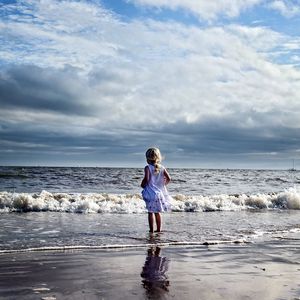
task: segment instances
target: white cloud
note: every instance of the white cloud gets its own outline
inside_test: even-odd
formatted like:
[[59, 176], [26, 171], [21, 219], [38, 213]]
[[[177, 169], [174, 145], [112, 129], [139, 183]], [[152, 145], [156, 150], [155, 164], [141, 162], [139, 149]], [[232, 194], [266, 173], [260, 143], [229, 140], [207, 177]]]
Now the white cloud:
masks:
[[292, 17], [296, 16], [300, 14], [300, 1], [278, 0], [274, 1], [271, 1], [268, 6], [272, 9], [277, 11], [284, 16], [289, 18]]
[[[108, 111], [118, 112], [111, 118], [126, 123], [144, 121], [144, 116], [148, 114], [150, 122], [175, 122], [179, 120], [194, 122], [209, 116], [219, 116], [234, 113], [234, 107], [245, 110], [255, 107], [265, 112], [274, 105], [274, 99], [279, 99], [278, 86], [290, 83], [289, 73], [284, 68], [268, 61], [269, 53], [284, 41], [284, 36], [266, 28], [233, 25], [223, 28], [219, 27], [201, 28], [173, 23], [166, 23], [154, 21], [134, 21], [127, 23], [122, 22], [100, 6], [86, 3], [51, 1], [34, 2], [31, 7], [33, 18], [21, 22], [10, 19], [3, 22], [2, 30], [11, 42], [9, 51], [22, 62], [40, 65], [41, 67], [62, 68], [67, 64], [78, 68], [76, 72], [83, 72], [81, 84], [92, 105], [98, 108], [97, 101], [101, 101], [101, 107], [106, 106]], [[14, 50], [16, 42], [23, 49], [19, 52]], [[157, 115], [157, 107], [161, 111]], [[109, 114], [105, 118], [111, 119]]]
[[230, 18], [237, 17], [240, 13], [240, 12], [252, 7], [262, 2], [262, 0], [204, 0], [146, 0], [129, 0], [127, 1], [132, 2], [137, 5], [148, 6], [160, 8], [166, 8], [170, 9], [175, 10], [183, 9], [192, 13], [196, 15], [202, 19], [210, 21], [216, 19], [220, 15], [224, 15]]
[[300, 56], [298, 55], [294, 55], [292, 56], [291, 57], [292, 61], [299, 63], [300, 63]]
[[114, 31], [115, 26], [120, 27], [119, 22], [109, 11], [103, 9], [101, 6], [85, 2], [69, 1], [55, 1], [49, 0], [35, 1], [21, 1], [14, 5], [3, 6], [2, 10], [8, 14], [7, 18], [0, 21], [0, 32], [7, 42], [2, 47], [3, 53], [16, 53], [16, 46], [20, 52], [12, 58], [24, 63], [37, 63], [45, 66], [48, 64], [55, 65], [58, 67], [62, 67], [66, 64], [84, 68], [94, 63], [100, 57], [114, 58], [119, 50], [116, 43], [107, 41], [105, 35], [109, 35], [110, 30]]
[[262, 52], [266, 52], [271, 51], [280, 45], [287, 40], [285, 36], [266, 27], [257, 26], [253, 27], [244, 26], [236, 24], [232, 24], [228, 26], [227, 25], [227, 29], [239, 38], [243, 43], [249, 47], [251, 47], [256, 51]]
[[[31, 128], [48, 128], [55, 132], [94, 135], [98, 132], [109, 132], [113, 135], [121, 130], [129, 132], [135, 129], [150, 131], [169, 126], [180, 129], [178, 124], [199, 125], [206, 123], [224, 123], [224, 127], [247, 129], [265, 128], [265, 135], [273, 135], [270, 128], [278, 126], [298, 128], [300, 113], [299, 93], [300, 89], [300, 71], [292, 65], [279, 64], [274, 55], [279, 49], [288, 51], [288, 47], [295, 44], [296, 40], [261, 26], [251, 27], [237, 25], [201, 27], [189, 26], [173, 22], [161, 22], [150, 20], [121, 21], [110, 12], [98, 5], [74, 1], [32, 1], [29, 6], [21, 3], [17, 10], [29, 13], [25, 18], [14, 15], [2, 19], [0, 30], [6, 42], [0, 46], [2, 53], [8, 53], [2, 62], [2, 83], [8, 86], [11, 82], [22, 88], [24, 101], [21, 108], [8, 106], [14, 103], [3, 98], [7, 108], [3, 107], [0, 119], [19, 124], [32, 124]], [[45, 90], [42, 101], [34, 100], [34, 95]], [[11, 65], [21, 65], [19, 72], [11, 72]], [[32, 65], [39, 67], [33, 75]], [[243, 2], [231, 1], [237, 5]], [[26, 102], [31, 96], [30, 105]], [[31, 89], [26, 88], [29, 81]], [[20, 105], [20, 100], [13, 105]]]

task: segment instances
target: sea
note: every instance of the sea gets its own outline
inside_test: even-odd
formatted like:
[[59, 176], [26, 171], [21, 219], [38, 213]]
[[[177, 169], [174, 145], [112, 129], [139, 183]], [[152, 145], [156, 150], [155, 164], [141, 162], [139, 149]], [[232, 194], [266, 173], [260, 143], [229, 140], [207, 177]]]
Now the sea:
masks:
[[300, 171], [287, 170], [197, 169], [172, 168], [168, 170], [172, 179], [167, 189], [172, 197], [171, 210], [163, 215], [163, 233], [152, 236], [148, 233], [147, 213], [141, 195], [140, 183], [143, 177], [143, 166], [139, 168], [64, 167], [0, 167], [0, 253], [10, 253], [32, 251], [76, 249], [116, 249], [142, 247], [154, 243], [171, 246], [250, 243], [300, 238]]

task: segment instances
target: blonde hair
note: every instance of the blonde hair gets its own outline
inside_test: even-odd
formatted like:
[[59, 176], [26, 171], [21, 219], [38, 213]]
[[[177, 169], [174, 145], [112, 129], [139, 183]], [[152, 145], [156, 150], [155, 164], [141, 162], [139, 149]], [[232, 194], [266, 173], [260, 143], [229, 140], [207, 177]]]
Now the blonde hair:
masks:
[[157, 148], [150, 148], [146, 151], [146, 155], [147, 163], [150, 164], [154, 165], [155, 169], [155, 173], [159, 173], [160, 169], [161, 168], [160, 163], [162, 159], [162, 157], [159, 149]]

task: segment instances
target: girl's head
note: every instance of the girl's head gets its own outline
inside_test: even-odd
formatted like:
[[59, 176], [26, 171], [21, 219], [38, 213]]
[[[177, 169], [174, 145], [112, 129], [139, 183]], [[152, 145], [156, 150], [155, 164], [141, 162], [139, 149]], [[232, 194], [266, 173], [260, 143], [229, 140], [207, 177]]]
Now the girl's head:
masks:
[[151, 164], [155, 166], [155, 171], [157, 174], [160, 170], [160, 165], [159, 165], [162, 159], [162, 157], [159, 149], [157, 148], [150, 148], [146, 151], [146, 155], [147, 163], [150, 164]]

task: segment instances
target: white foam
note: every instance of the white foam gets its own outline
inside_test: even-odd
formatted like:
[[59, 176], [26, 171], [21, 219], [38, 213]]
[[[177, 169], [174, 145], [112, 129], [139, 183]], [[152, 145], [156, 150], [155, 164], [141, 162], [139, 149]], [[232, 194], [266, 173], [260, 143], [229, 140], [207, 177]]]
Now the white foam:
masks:
[[33, 252], [59, 251], [78, 250], [99, 250], [120, 249], [143, 248], [157, 246], [161, 247], [176, 246], [184, 246], [188, 247], [205, 246], [213, 245], [232, 244], [238, 244], [249, 243], [249, 241], [242, 239], [238, 239], [236, 240], [209, 240], [204, 242], [202, 241], [196, 241], [192, 242], [188, 241], [182, 241], [166, 242], [158, 243], [152, 244], [154, 243], [136, 244], [118, 244], [96, 245], [88, 245], [54, 246], [39, 247], [16, 249], [12, 249], [0, 250], [0, 254], [16, 253]]
[[[40, 194], [18, 193], [5, 192], [0, 192], [0, 212], [4, 213], [7, 212], [47, 211], [79, 213], [146, 213], [145, 204], [140, 194], [107, 194], [103, 193], [83, 194], [51, 193], [43, 190]], [[216, 211], [234, 211], [260, 209], [300, 209], [300, 193], [295, 187], [280, 193], [248, 195], [243, 194], [237, 195], [231, 195], [225, 194], [205, 196], [185, 195], [180, 194], [174, 195], [171, 204], [171, 210], [174, 212], [193, 212]]]

